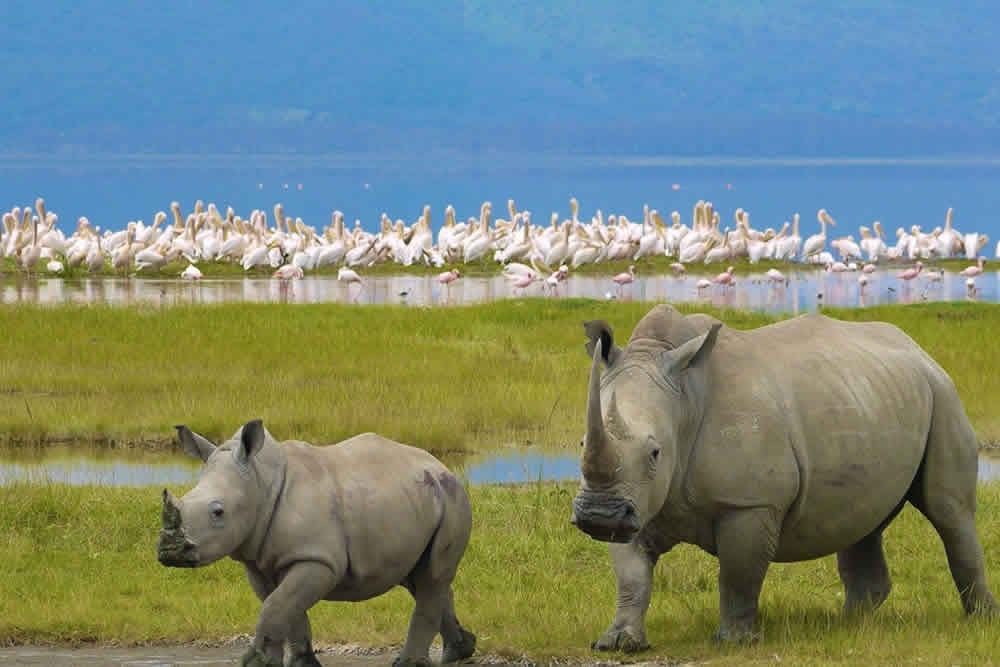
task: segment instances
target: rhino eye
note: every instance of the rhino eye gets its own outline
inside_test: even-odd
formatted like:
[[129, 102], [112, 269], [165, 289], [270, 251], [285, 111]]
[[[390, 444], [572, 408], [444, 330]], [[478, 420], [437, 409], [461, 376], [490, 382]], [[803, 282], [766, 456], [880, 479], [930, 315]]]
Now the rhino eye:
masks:
[[212, 509], [212, 516], [215, 518], [221, 518], [224, 512], [222, 508], [218, 507]]
[[660, 448], [656, 447], [658, 448], [654, 448], [651, 452], [651, 457], [654, 461], [658, 460], [658, 457], [660, 453]]

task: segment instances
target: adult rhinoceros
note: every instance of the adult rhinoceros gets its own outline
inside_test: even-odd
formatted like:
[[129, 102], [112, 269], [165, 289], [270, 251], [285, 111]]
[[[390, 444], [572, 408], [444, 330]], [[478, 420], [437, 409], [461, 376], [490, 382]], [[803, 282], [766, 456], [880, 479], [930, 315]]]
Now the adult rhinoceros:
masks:
[[184, 426], [176, 427], [184, 451], [207, 462], [199, 483], [179, 501], [163, 490], [163, 525], [158, 546], [158, 559], [164, 565], [178, 567], [204, 566], [228, 555], [244, 564], [252, 588], [263, 603], [253, 644], [240, 663], [245, 667], [281, 667], [286, 640], [292, 667], [319, 667], [313, 652], [307, 610], [320, 600], [364, 600], [380, 595], [396, 585], [404, 585], [416, 600], [406, 642], [394, 665], [428, 664], [428, 648], [438, 631], [443, 636], [445, 662], [467, 658], [474, 652], [475, 635], [462, 629], [455, 614], [451, 585], [470, 536], [471, 510], [465, 491], [454, 475], [430, 453], [371, 434], [362, 434], [331, 447], [316, 447], [297, 441], [276, 442], [257, 419], [246, 424], [219, 447]]
[[834, 553], [846, 592], [845, 610], [882, 603], [892, 587], [882, 548], [882, 532], [908, 500], [930, 520], [943, 541], [953, 577], [966, 613], [999, 611], [984, 579], [983, 553], [975, 531], [977, 442], [954, 386], [942, 368], [895, 326], [883, 323], [848, 323], [812, 314], [749, 331], [735, 331], [702, 314], [685, 317], [669, 306], [657, 306], [640, 321], [624, 350], [615, 345], [611, 328], [601, 320], [584, 323], [592, 361], [579, 492], [573, 503], [573, 524], [594, 538], [608, 542], [617, 579], [617, 612], [611, 627], [593, 644], [596, 649], [635, 651], [648, 647], [644, 627], [656, 559], [679, 542], [692, 543], [719, 558], [720, 621], [717, 640], [752, 638], [759, 594], [769, 563], [812, 559]]

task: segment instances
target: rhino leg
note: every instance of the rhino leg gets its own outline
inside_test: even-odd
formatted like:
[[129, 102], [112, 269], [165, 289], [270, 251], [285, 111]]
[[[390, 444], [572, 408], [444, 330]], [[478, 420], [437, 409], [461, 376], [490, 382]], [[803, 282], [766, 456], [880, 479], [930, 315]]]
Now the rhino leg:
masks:
[[924, 461], [907, 499], [929, 519], [943, 542], [952, 576], [966, 614], [977, 613], [1000, 616], [1000, 608], [989, 591], [985, 578], [983, 551], [977, 536], [975, 524], [976, 488], [978, 473], [978, 446], [974, 432], [951, 382], [940, 381], [934, 385], [934, 408]]
[[651, 600], [653, 570], [659, 555], [648, 551], [634, 540], [628, 544], [609, 543], [609, 550], [616, 576], [617, 594], [615, 619], [610, 626], [592, 645], [592, 649], [609, 651], [620, 650], [627, 653], [642, 651], [649, 647], [645, 631], [645, 616]]
[[779, 524], [770, 508], [751, 508], [733, 511], [717, 520], [715, 533], [716, 545], [720, 567], [719, 585], [720, 595], [720, 626], [713, 638], [718, 641], [751, 641], [757, 638], [754, 628], [759, 596], [766, 573], [777, 547]]
[[983, 551], [977, 537], [974, 518], [974, 505], [970, 507], [967, 500], [941, 495], [913, 502], [931, 522], [943, 542], [952, 576], [959, 593], [963, 608], [967, 614], [980, 613], [988, 615], [1000, 615], [1000, 609], [990, 592], [985, 579]]
[[888, 597], [891, 589], [891, 581], [884, 555], [882, 543], [882, 528], [837, 554], [838, 571], [844, 584], [846, 597], [843, 611], [848, 613], [866, 608], [875, 609]]
[[444, 642], [444, 663], [471, 656], [475, 647], [475, 636], [461, 627], [455, 614], [451, 585], [469, 538], [471, 527], [471, 511], [463, 490], [457, 485], [455, 503], [447, 505], [437, 530], [414, 569], [402, 583], [415, 599], [415, 606], [404, 645], [399, 656], [393, 662], [394, 667], [430, 664], [428, 653], [433, 638], [441, 631]]
[[449, 597], [450, 587], [446, 586], [443, 590], [440, 585], [426, 585], [427, 582], [415, 582], [411, 579], [406, 586], [415, 599], [415, 608], [411, 618], [406, 640], [400, 654], [392, 663], [393, 667], [429, 667], [431, 663], [429, 657], [430, 644], [441, 628]]
[[[309, 628], [306, 611], [337, 586], [337, 575], [328, 567], [316, 561], [299, 562], [290, 567], [282, 580], [264, 600], [256, 628], [253, 649], [270, 660], [282, 661], [285, 640], [290, 642], [293, 652], [302, 650], [302, 641], [309, 642]], [[310, 644], [308, 654], [312, 655]]]
[[472, 656], [475, 651], [476, 635], [462, 628], [457, 618], [454, 607], [453, 593], [449, 585], [448, 592], [448, 600], [446, 608], [443, 613], [440, 630], [443, 640], [444, 649], [442, 656], [442, 664], [462, 660]]

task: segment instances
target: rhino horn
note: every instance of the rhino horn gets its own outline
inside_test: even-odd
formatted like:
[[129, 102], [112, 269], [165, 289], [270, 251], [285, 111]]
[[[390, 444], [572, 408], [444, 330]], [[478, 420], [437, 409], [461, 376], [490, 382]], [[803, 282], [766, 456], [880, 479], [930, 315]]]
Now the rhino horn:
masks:
[[163, 495], [162, 522], [164, 530], [177, 530], [181, 528], [182, 521], [180, 507], [180, 503], [167, 489], [163, 489]]
[[595, 345], [589, 384], [587, 411], [587, 426], [581, 466], [581, 471], [588, 482], [601, 483], [610, 483], [613, 479], [614, 465], [603, 420], [600, 391], [600, 363], [602, 359], [602, 341], [598, 339]]

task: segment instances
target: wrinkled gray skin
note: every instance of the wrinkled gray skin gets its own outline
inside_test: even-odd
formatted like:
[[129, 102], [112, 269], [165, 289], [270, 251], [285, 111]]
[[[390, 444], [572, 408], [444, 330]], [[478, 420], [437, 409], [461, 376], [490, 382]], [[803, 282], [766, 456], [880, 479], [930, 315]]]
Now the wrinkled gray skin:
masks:
[[462, 484], [441, 462], [423, 450], [403, 445], [368, 432], [334, 446], [316, 447], [297, 441], [276, 442], [257, 419], [246, 424], [219, 447], [184, 426], [176, 427], [184, 450], [206, 462], [199, 483], [180, 500], [163, 491], [163, 525], [158, 546], [158, 559], [164, 566], [201, 567], [227, 556], [244, 563], [251, 587], [263, 603], [253, 644], [241, 662], [244, 667], [281, 666], [286, 641], [293, 667], [315, 667], [307, 610], [320, 600], [366, 601], [400, 584], [408, 589], [416, 601], [406, 642], [394, 665], [429, 665], [428, 648], [437, 633], [443, 636], [445, 662], [463, 659], [473, 654], [476, 636], [461, 627], [455, 613], [451, 585], [470, 536], [472, 512]]
[[653, 569], [658, 557], [680, 542], [696, 545], [719, 559], [720, 623], [716, 640], [753, 640], [759, 594], [769, 563], [808, 560], [834, 553], [846, 592], [845, 611], [876, 607], [888, 597], [891, 583], [882, 548], [882, 531], [908, 501], [928, 518], [941, 537], [964, 611], [997, 614], [998, 608], [985, 583], [983, 553], [975, 531], [977, 441], [953, 384], [942, 368], [899, 329], [886, 323], [848, 323], [813, 314], [750, 331], [731, 330], [705, 315], [682, 316], [670, 306], [657, 306], [641, 320], [624, 350], [615, 345], [610, 327], [602, 321], [585, 322], [592, 362], [580, 490], [573, 504], [573, 524], [594, 538], [608, 541], [617, 580], [617, 608], [614, 622], [593, 645], [596, 649], [634, 651], [646, 648], [645, 615], [650, 602]]

